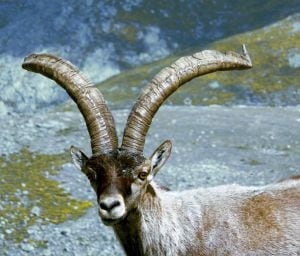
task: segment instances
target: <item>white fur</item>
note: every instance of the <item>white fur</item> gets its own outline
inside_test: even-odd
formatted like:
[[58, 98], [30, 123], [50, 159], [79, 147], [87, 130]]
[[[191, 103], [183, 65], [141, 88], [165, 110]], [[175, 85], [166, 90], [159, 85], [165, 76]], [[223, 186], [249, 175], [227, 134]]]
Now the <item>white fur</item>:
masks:
[[[299, 255], [300, 251], [300, 201], [298, 205], [288, 205], [285, 210], [285, 219], [280, 219], [279, 215], [277, 220], [283, 229], [282, 239], [276, 242], [268, 241], [260, 248], [253, 247], [253, 250], [249, 250], [248, 241], [249, 229], [242, 221], [238, 211], [243, 205], [245, 201], [252, 196], [264, 193], [275, 194], [286, 189], [297, 189], [300, 194], [300, 181], [290, 181], [262, 187], [245, 187], [236, 185], [226, 186], [221, 186], [213, 188], [192, 190], [180, 192], [169, 192], [160, 190], [153, 182], [151, 183], [158, 195], [156, 204], [150, 204], [141, 202], [139, 209], [142, 215], [141, 232], [141, 236], [145, 255], [188, 255], [189, 250], [194, 247], [194, 249], [205, 248], [206, 252], [213, 252], [218, 255]], [[207, 215], [203, 215], [205, 211], [209, 211], [210, 216], [218, 222], [208, 230], [205, 230], [205, 224]], [[199, 239], [197, 239], [198, 232], [202, 232], [203, 241], [199, 245]], [[255, 234], [263, 240], [264, 234]], [[288, 221], [290, 223], [280, 223], [280, 221], [284, 222]], [[264, 232], [268, 233], [270, 231], [266, 230]]]

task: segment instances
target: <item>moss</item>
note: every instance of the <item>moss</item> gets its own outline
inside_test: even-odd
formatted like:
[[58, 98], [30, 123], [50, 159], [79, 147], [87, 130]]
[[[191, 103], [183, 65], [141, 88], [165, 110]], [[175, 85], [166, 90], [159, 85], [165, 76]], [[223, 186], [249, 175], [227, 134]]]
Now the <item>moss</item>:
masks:
[[229, 86], [233, 84], [249, 84], [254, 92], [259, 93], [267, 93], [282, 90], [290, 86], [299, 86], [297, 80], [300, 74], [300, 69], [289, 67], [288, 60], [289, 51], [300, 44], [300, 32], [295, 33], [291, 33], [292, 28], [292, 24], [289, 20], [285, 20], [278, 25], [265, 28], [255, 31], [232, 37], [213, 44], [212, 43], [212, 48], [224, 50], [230, 45], [233, 49], [237, 49], [242, 43], [246, 43], [250, 52], [254, 68], [246, 72], [215, 73], [210, 75], [210, 78], [222, 80], [222, 84]]
[[126, 24], [128, 25], [123, 25], [125, 26], [121, 29], [115, 29], [110, 32], [112, 32], [121, 38], [125, 40], [129, 43], [133, 43], [136, 42], [138, 30], [135, 26]]
[[259, 161], [255, 159], [251, 159], [249, 162], [250, 165], [255, 166], [263, 164]]
[[[149, 24], [169, 30], [177, 30], [180, 28], [181, 31], [189, 31], [197, 25], [197, 20], [186, 16], [186, 15], [181, 12], [177, 11], [183, 8], [182, 4], [175, 2], [170, 6], [169, 2], [157, 1], [154, 6], [152, 2], [144, 2], [142, 8], [136, 8], [128, 12], [124, 10], [120, 9], [116, 16], [116, 21], [124, 23], [130, 22], [131, 23], [139, 24], [139, 26], [149, 26]], [[166, 13], [162, 10], [167, 10], [172, 13], [172, 20], [168, 16], [163, 14]], [[200, 20], [208, 23], [209, 21], [207, 16], [203, 18]], [[161, 16], [158, 20], [157, 15]]]
[[[245, 158], [241, 159], [240, 161], [249, 165], [255, 166], [263, 164], [263, 163], [256, 159], [243, 159]], [[241, 149], [243, 149], [242, 147]]]
[[[88, 207], [92, 206], [90, 201], [80, 201], [73, 198], [60, 187], [58, 182], [47, 178], [45, 172], [54, 175], [58, 173], [62, 164], [66, 163], [68, 158], [67, 154], [47, 155], [33, 153], [24, 148], [20, 153], [11, 155], [8, 159], [0, 158], [0, 172], [1, 176], [0, 183], [0, 199], [1, 197], [0, 210], [0, 232], [4, 234], [6, 239], [12, 240], [19, 243], [28, 237], [27, 229], [38, 221], [43, 224], [53, 223], [57, 224], [63, 222], [68, 219], [73, 219], [83, 215]], [[34, 206], [39, 208], [41, 213], [36, 214], [32, 211]], [[35, 242], [39, 246], [46, 243], [42, 241]]]
[[[169, 65], [170, 58], [168, 58], [146, 65], [141, 66], [137, 68], [124, 72], [120, 75], [117, 75], [112, 77], [97, 85], [97, 86], [101, 91], [104, 95], [107, 100], [117, 107], [122, 106], [126, 106], [131, 105], [132, 100], [136, 98], [139, 95], [141, 88], [145, 87], [150, 79], [163, 67]], [[175, 60], [174, 56], [171, 60]]]
[[114, 18], [114, 22], [118, 24], [135, 24], [141, 31], [144, 27], [151, 26], [155, 26], [160, 28], [165, 38], [171, 37], [176, 42], [180, 45], [202, 45], [212, 41], [216, 38], [225, 37], [248, 30], [259, 28], [290, 15], [299, 11], [299, 5], [296, 0], [289, 1], [288, 4], [278, 0], [268, 1], [264, 1], [254, 0], [246, 2], [241, 0], [229, 1], [173, 1], [171, 5], [168, 1], [157, 1], [145, 1], [141, 4], [133, 6], [130, 11], [127, 10], [118, 5], [116, 16]]
[[[184, 104], [186, 97], [190, 98], [193, 105], [229, 104], [244, 97], [246, 101], [249, 94], [259, 97], [268, 104], [272, 105], [272, 99], [268, 98], [271, 94], [278, 93], [284, 93], [279, 97], [283, 104], [289, 104], [289, 94], [287, 90], [295, 91], [300, 89], [298, 78], [300, 75], [300, 69], [289, 66], [288, 59], [291, 50], [297, 48], [300, 44], [300, 31], [293, 32], [293, 25], [298, 16], [295, 18], [289, 18], [270, 26], [254, 31], [241, 34], [209, 44], [204, 48], [211, 49], [217, 49], [221, 51], [231, 50], [240, 51], [242, 43], [246, 44], [253, 61], [253, 69], [244, 71], [219, 72], [207, 75], [189, 82], [188, 86], [184, 86], [176, 93], [170, 97], [169, 102], [176, 104]], [[196, 48], [191, 48], [177, 55], [160, 60], [147, 65], [141, 66], [115, 76], [103, 82], [98, 85], [108, 101], [118, 107], [130, 105], [132, 101], [136, 99], [140, 91], [154, 76], [161, 69], [167, 66], [180, 56], [185, 55], [189, 55], [202, 49]], [[221, 86], [215, 89], [211, 89], [209, 85], [212, 81], [218, 81]], [[296, 104], [300, 104], [299, 100], [296, 99]]]
[[252, 149], [248, 146], [250, 145], [240, 145], [235, 147], [238, 149], [241, 150], [248, 150]]

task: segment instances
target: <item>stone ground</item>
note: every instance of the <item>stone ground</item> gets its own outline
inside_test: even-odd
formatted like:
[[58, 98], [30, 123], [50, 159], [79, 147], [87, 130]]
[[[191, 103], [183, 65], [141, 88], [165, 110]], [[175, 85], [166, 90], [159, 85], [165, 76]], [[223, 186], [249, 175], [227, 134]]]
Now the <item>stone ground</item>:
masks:
[[[259, 185], [279, 180], [300, 173], [298, 166], [300, 162], [300, 106], [276, 108], [266, 107], [163, 107], [159, 112], [150, 130], [145, 149], [145, 155], [149, 156], [156, 147], [166, 139], [171, 139], [173, 143], [173, 153], [167, 164], [161, 171], [156, 180], [160, 183], [174, 189], [180, 190], [202, 186], [212, 186], [220, 184], [235, 183], [246, 185]], [[71, 144], [82, 148], [85, 152], [90, 153], [87, 131], [80, 114], [76, 112], [57, 112], [53, 110], [33, 115], [25, 114], [11, 114], [0, 120], [0, 154], [4, 157], [19, 150], [25, 146], [36, 152], [51, 154], [64, 152]], [[47, 248], [35, 248], [28, 243], [15, 244], [5, 240], [4, 236], [0, 233], [0, 255], [123, 255], [112, 231], [101, 223], [97, 214], [96, 205], [88, 210], [84, 216], [74, 221], [68, 221], [57, 225], [51, 224], [44, 226], [36, 224], [30, 227], [28, 231], [31, 239], [48, 241]], [[66, 163], [59, 175], [52, 177], [59, 181], [62, 187], [75, 198], [95, 201], [95, 197], [85, 177], [73, 167], [72, 163]], [[116, 120], [119, 136], [123, 130], [128, 110], [118, 110], [113, 112]]]

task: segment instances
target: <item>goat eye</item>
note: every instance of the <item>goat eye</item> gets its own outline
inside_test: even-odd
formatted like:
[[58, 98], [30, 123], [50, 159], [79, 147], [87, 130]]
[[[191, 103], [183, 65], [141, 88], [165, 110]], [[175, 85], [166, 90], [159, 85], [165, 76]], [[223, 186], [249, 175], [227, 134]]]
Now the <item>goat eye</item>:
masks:
[[89, 180], [94, 180], [94, 175], [92, 173], [88, 173], [87, 176]]
[[96, 174], [94, 170], [90, 169], [89, 168], [86, 174], [89, 180], [91, 181], [96, 180]]
[[138, 174], [138, 178], [141, 180], [145, 180], [147, 178], [148, 174], [149, 173], [143, 171]]

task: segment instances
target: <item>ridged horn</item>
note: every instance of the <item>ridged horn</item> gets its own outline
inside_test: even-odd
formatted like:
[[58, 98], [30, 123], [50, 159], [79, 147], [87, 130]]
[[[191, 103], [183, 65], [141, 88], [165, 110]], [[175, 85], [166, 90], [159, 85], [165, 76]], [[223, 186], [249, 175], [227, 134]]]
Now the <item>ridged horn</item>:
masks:
[[118, 147], [118, 143], [117, 138], [114, 121], [113, 117], [107, 106], [102, 94], [82, 72], [70, 62], [49, 54], [32, 54], [24, 59], [22, 66], [25, 69], [32, 72], [39, 73], [53, 80], [66, 90], [69, 95], [77, 105], [85, 120], [91, 141], [91, 146], [93, 155], [104, 154]]
[[186, 56], [179, 59], [159, 72], [142, 92], [137, 101], [130, 112], [124, 132], [122, 144], [121, 148], [136, 153], [143, 153], [146, 135], [151, 124], [153, 118], [155, 114], [166, 99], [182, 85], [194, 78], [203, 75], [217, 71], [250, 69], [252, 67], [252, 63], [244, 44], [243, 46], [243, 53], [239, 54], [235, 52], [229, 52], [223, 53], [212, 50], [206, 50], [196, 53], [191, 56]]

